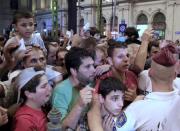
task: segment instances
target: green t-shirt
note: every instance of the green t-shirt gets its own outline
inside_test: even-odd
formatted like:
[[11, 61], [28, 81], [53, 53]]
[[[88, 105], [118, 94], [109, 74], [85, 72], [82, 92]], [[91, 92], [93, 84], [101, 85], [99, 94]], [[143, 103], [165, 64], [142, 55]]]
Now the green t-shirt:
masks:
[[62, 120], [67, 116], [72, 109], [75, 104], [76, 103], [79, 96], [79, 90], [78, 90], [75, 88], [73, 86], [69, 79], [69, 78], [65, 80], [58, 84], [55, 88], [53, 92], [52, 101], [52, 103], [53, 107], [54, 107], [61, 112], [62, 116]]

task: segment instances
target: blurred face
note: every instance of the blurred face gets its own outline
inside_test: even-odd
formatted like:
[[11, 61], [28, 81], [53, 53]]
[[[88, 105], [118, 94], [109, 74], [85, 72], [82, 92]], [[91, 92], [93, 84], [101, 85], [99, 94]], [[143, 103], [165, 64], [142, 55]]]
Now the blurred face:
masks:
[[37, 105], [41, 106], [45, 104], [50, 98], [52, 90], [52, 88], [48, 83], [47, 77], [44, 75], [40, 78], [40, 82], [39, 84], [36, 88], [36, 92], [35, 93], [31, 93], [31, 97], [32, 101], [36, 103]]
[[60, 51], [59, 53], [58, 51], [56, 64], [59, 66], [64, 66], [65, 64], [65, 58], [64, 60], [66, 53], [67, 55], [67, 51]]
[[122, 109], [123, 105], [123, 95], [124, 95], [121, 91], [117, 90], [118, 91], [112, 91], [107, 95], [105, 99], [103, 98], [102, 97], [103, 101], [102, 103], [104, 107], [104, 108], [108, 113], [114, 115], [112, 116], [116, 116], [119, 115]]
[[150, 53], [150, 57], [152, 57], [160, 51], [160, 48], [158, 47], [153, 46]]
[[105, 60], [105, 56], [104, 52], [100, 50], [96, 50], [96, 55], [95, 62], [95, 66], [103, 65]]
[[19, 34], [19, 35], [25, 39], [26, 39], [30, 38], [34, 30], [34, 22], [33, 18], [23, 18], [19, 19], [15, 26], [16, 30]]
[[56, 41], [54, 44], [55, 45], [49, 45], [49, 47], [48, 58], [47, 63], [51, 65], [55, 64], [56, 60], [56, 53], [58, 49], [58, 44], [56, 46], [55, 43], [57, 43]]
[[115, 48], [113, 54], [112, 58], [110, 58], [112, 66], [113, 66], [113, 68], [119, 72], [123, 72], [127, 70], [129, 66], [129, 55], [127, 49], [128, 48]]
[[77, 72], [77, 78], [80, 82], [81, 84], [85, 85], [89, 84], [89, 83], [94, 81], [94, 72], [95, 74], [94, 62], [92, 58], [90, 57], [86, 57], [88, 58], [85, 58], [81, 60], [82, 62], [82, 63], [79, 68]]
[[26, 59], [24, 63], [24, 68], [33, 67], [35, 67], [42, 70], [45, 70], [46, 64], [46, 59], [44, 55], [42, 50], [33, 50], [29, 52], [28, 55], [29, 55]]

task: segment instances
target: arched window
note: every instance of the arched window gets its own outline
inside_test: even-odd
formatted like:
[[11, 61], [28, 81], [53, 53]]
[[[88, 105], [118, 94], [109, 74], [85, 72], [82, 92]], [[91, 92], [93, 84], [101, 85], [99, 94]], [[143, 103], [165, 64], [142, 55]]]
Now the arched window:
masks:
[[160, 12], [159, 12], [155, 14], [153, 18], [152, 26], [156, 33], [160, 39], [164, 39], [165, 37], [166, 23], [166, 18], [164, 14]]
[[148, 19], [146, 15], [142, 13], [142, 14], [139, 15], [137, 19], [137, 25], [144, 25], [148, 24]]
[[147, 16], [143, 13], [142, 13], [137, 17], [137, 21], [136, 22], [139, 35], [141, 37], [143, 33], [148, 27], [148, 20]]
[[166, 18], [164, 14], [160, 12], [159, 12], [155, 14], [153, 20], [153, 22], [158, 23], [165, 22], [166, 20]]

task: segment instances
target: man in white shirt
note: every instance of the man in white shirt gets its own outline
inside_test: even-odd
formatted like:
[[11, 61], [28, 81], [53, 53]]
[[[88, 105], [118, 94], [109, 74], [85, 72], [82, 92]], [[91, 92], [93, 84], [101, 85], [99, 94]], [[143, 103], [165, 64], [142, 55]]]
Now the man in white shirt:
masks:
[[[179, 90], [175, 89], [173, 86], [173, 81], [176, 77], [176, 70], [175, 72], [176, 67], [175, 65], [177, 61], [173, 54], [175, 53], [175, 49], [173, 45], [169, 45], [161, 49], [161, 51], [152, 58], [152, 64], [148, 74], [149, 74], [152, 86], [152, 92], [145, 96], [144, 100], [142, 100], [132, 103], [124, 112], [124, 116], [120, 115], [116, 122], [116, 127], [117, 131], [133, 131], [135, 130], [140, 131], [144, 131], [148, 130], [158, 131], [160, 128], [161, 123], [162, 123], [165, 118], [166, 114], [172, 109], [172, 104], [175, 99], [180, 99]], [[124, 124], [119, 124], [122, 120], [124, 121], [125, 119], [126, 117], [126, 122], [122, 123]]]

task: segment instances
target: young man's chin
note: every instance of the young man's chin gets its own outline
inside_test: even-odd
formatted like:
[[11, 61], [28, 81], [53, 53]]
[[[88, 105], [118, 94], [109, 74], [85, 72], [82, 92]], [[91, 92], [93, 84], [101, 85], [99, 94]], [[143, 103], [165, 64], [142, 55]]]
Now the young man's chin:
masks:
[[111, 114], [114, 115], [112, 116], [116, 117], [122, 112], [115, 112]]

